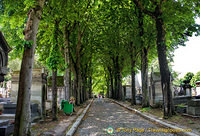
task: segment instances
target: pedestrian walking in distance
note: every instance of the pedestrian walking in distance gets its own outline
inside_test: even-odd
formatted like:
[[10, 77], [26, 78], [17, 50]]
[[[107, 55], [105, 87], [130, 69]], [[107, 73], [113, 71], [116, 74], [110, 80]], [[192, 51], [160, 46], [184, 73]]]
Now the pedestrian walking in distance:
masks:
[[101, 101], [101, 95], [99, 93], [98, 98], [99, 96], [99, 101]]

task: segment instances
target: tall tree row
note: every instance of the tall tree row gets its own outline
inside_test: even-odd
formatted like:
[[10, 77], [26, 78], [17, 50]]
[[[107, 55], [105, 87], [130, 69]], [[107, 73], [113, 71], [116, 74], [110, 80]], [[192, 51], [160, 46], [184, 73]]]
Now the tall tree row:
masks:
[[20, 75], [15, 123], [15, 131], [14, 135], [30, 135], [30, 102], [33, 60], [35, 52], [39, 55], [39, 61], [50, 70], [53, 77], [53, 103], [52, 107], [53, 115], [53, 119], [56, 120], [57, 109], [56, 94], [56, 79], [57, 73], [61, 73], [65, 75], [64, 79], [65, 89], [65, 99], [69, 99], [70, 95], [76, 97], [76, 104], [79, 105], [92, 96], [92, 90], [107, 91], [108, 96], [115, 99], [122, 100], [124, 96], [124, 92], [122, 91], [123, 79], [131, 74], [132, 81], [132, 104], [135, 105], [136, 101], [135, 76], [138, 71], [141, 71], [142, 85], [142, 93], [143, 97], [142, 106], [145, 107], [149, 106], [148, 81], [148, 73], [150, 61], [158, 56], [161, 76], [164, 111], [164, 117], [168, 118], [173, 115], [174, 111], [172, 98], [171, 81], [171, 76], [168, 64], [175, 48], [179, 45], [183, 45], [188, 36], [192, 36], [193, 33], [199, 34], [199, 25], [195, 24], [195, 17], [199, 16], [199, 1], [193, 0], [152, 0], [148, 1], [138, 0], [126, 0], [122, 1], [118, 0], [114, 1], [106, 0], [83, 0], [79, 1], [69, 0], [51, 0], [53, 1], [38, 0], [30, 1], [14, 0], [12, 3], [8, 0], [0, 1], [0, 23], [1, 29], [14, 49], [11, 53], [11, 58], [20, 57], [22, 60]]

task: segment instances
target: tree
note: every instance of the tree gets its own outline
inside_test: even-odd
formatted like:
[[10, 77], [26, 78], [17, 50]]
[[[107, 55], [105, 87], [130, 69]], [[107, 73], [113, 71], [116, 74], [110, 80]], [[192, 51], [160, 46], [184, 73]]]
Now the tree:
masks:
[[194, 75], [190, 81], [190, 84], [194, 87], [196, 87], [196, 84], [194, 84], [198, 81], [200, 81], [200, 71], [198, 72]]
[[[169, 19], [168, 9], [169, 9], [168, 5], [173, 6], [171, 7], [175, 6], [179, 7], [180, 6], [179, 12], [174, 11], [169, 13], [172, 13], [170, 14], [179, 17], [177, 18], [179, 19], [175, 20], [172, 19], [170, 23], [172, 22], [176, 22], [178, 20], [181, 21], [180, 16], [194, 17], [195, 16], [193, 10], [194, 9], [190, 7], [186, 1], [187, 4], [183, 4], [183, 5], [178, 1], [167, 1], [163, 0], [155, 1], [153, 0], [144, 4], [142, 1], [137, 0], [133, 0], [133, 1], [137, 7], [138, 6], [142, 11], [144, 13], [152, 17], [155, 21], [157, 33], [157, 42], [156, 40], [157, 46], [157, 50], [158, 54], [159, 62], [161, 77], [161, 84], [163, 93], [164, 109], [164, 118], [166, 118], [171, 117], [173, 113], [174, 115], [174, 110], [172, 98], [172, 93], [170, 85], [170, 73], [168, 65], [167, 54], [167, 28], [166, 24], [169, 23], [167, 19], [167, 16]], [[182, 30], [183, 34], [186, 29], [194, 24], [195, 23], [190, 20], [183, 20], [183, 24], [186, 25], [181, 28], [182, 27], [175, 26], [182, 29], [178, 29], [180, 33]], [[188, 12], [184, 15], [183, 12], [181, 12], [183, 8], [187, 9]], [[194, 1], [190, 2], [192, 4], [193, 2]]]
[[190, 72], [186, 73], [186, 75], [184, 77], [184, 79], [189, 81], [193, 78], [194, 74], [191, 72]]
[[35, 49], [36, 40], [36, 36], [38, 31], [39, 23], [41, 19], [42, 14], [42, 10], [45, 0], [37, 0], [35, 4], [34, 8], [31, 8], [28, 13], [28, 18], [26, 26], [24, 30], [24, 38], [26, 42], [25, 42], [23, 55], [20, 73], [19, 81], [19, 85], [17, 102], [17, 106], [15, 118], [15, 123], [14, 136], [24, 136], [31, 135], [30, 128], [30, 124], [31, 118], [30, 113], [30, 100], [31, 90], [32, 72], [33, 64]]
[[55, 19], [55, 23], [54, 28], [52, 39], [52, 45], [49, 56], [47, 59], [47, 63], [49, 67], [52, 71], [52, 119], [53, 121], [57, 120], [57, 72], [58, 68], [62, 62], [63, 62], [61, 53], [60, 52], [60, 48], [58, 40], [58, 36], [59, 26], [60, 20], [59, 19]]

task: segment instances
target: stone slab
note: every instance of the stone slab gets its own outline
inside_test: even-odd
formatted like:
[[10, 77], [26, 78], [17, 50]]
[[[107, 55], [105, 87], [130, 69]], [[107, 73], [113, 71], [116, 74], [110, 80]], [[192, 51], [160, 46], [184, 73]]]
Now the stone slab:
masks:
[[0, 114], [0, 119], [4, 120], [8, 119], [9, 120], [14, 120], [15, 118], [15, 114], [2, 114], [1, 116]]
[[189, 101], [188, 102], [188, 106], [196, 107], [200, 107], [200, 99], [193, 99]]
[[0, 127], [5, 126], [9, 124], [9, 120], [0, 120]]
[[10, 136], [10, 133], [11, 135], [14, 131], [14, 125], [13, 124], [9, 125], [0, 127], [0, 136]]
[[188, 111], [187, 109], [188, 113], [189, 114], [197, 116], [200, 116], [200, 107], [196, 107], [188, 106]]

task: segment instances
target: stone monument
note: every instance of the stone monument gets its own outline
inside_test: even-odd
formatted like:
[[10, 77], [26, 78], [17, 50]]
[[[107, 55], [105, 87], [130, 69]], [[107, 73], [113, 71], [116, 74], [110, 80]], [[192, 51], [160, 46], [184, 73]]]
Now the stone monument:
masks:
[[[44, 114], [46, 107], [45, 105], [47, 97], [47, 74], [46, 74], [44, 69], [33, 69], [32, 76], [31, 96], [31, 103], [33, 103], [38, 104], [38, 108], [41, 114]], [[11, 102], [12, 102], [16, 103], [17, 101], [18, 90], [19, 76], [20, 72], [18, 71], [14, 71], [12, 74], [12, 86], [11, 91], [12, 89], [11, 96]]]
[[4, 80], [4, 76], [7, 74], [8, 70], [7, 66], [8, 62], [8, 54], [11, 50], [11, 49], [5, 39], [2, 32], [0, 30], [0, 82], [3, 82]]
[[200, 81], [197, 81], [196, 84], [196, 96], [200, 96]]
[[[160, 72], [151, 72], [150, 78], [149, 82], [150, 80], [149, 93], [149, 97], [150, 105], [153, 107], [161, 107], [159, 106], [163, 105], [163, 97], [161, 83], [161, 79]], [[172, 85], [171, 83], [172, 97], [174, 97], [174, 90], [172, 86]]]
[[188, 83], [190, 83], [190, 80], [185, 80], [183, 81], [184, 83], [183, 87], [184, 91], [184, 95], [188, 96], [192, 96], [192, 91], [191, 90], [192, 86]]

